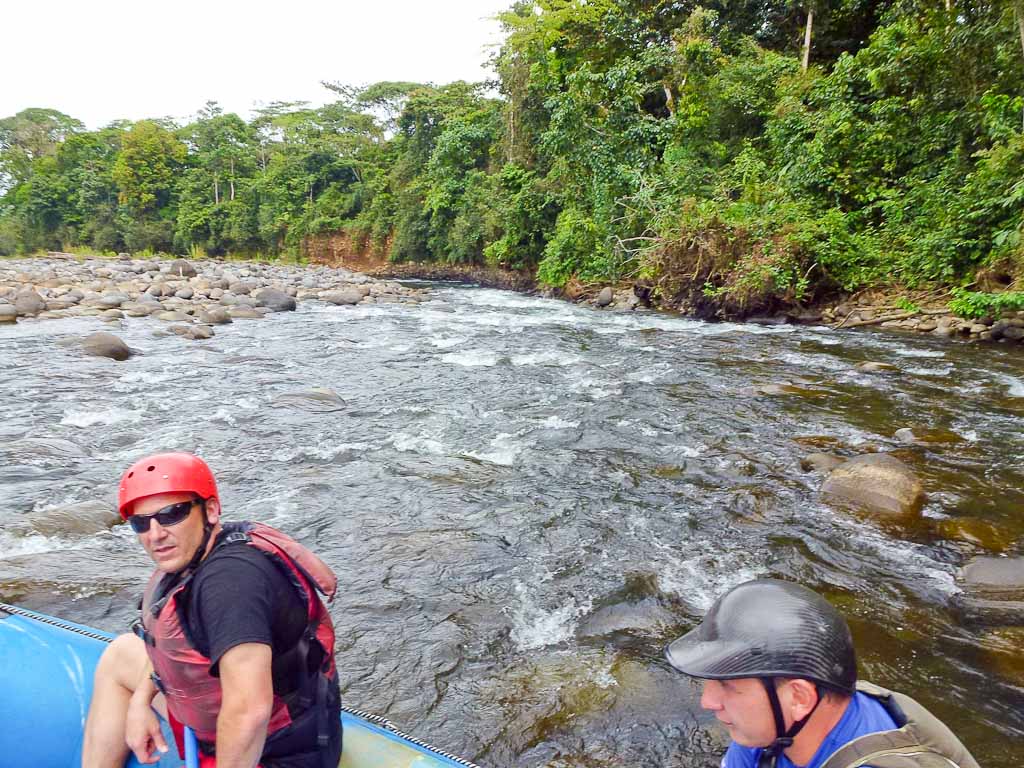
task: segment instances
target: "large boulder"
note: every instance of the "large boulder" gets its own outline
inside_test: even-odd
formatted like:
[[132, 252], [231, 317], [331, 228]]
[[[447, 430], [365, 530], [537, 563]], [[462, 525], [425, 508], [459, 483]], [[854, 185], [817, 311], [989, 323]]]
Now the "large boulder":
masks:
[[273, 288], [264, 288], [252, 294], [258, 305], [259, 306], [268, 308], [275, 312], [288, 311], [294, 311], [297, 305], [295, 299], [284, 292]]
[[115, 335], [103, 332], [97, 332], [86, 337], [83, 342], [83, 350], [89, 355], [105, 357], [120, 361], [128, 360], [132, 355], [132, 351], [125, 342]]
[[198, 318], [199, 322], [208, 325], [217, 325], [230, 324], [232, 320], [227, 310], [217, 307], [212, 307], [199, 313]]
[[46, 309], [46, 302], [38, 293], [32, 290], [25, 290], [17, 294], [14, 301], [14, 305], [19, 316], [35, 316]]
[[1024, 626], [1024, 557], [979, 556], [972, 559], [961, 568], [957, 579], [962, 591], [955, 603], [965, 619], [990, 626]]
[[115, 507], [106, 501], [92, 500], [56, 506], [36, 511], [31, 517], [31, 526], [34, 532], [47, 536], [90, 535], [104, 531], [120, 522], [120, 517]]
[[177, 276], [186, 277], [193, 277], [197, 275], [197, 271], [194, 265], [185, 259], [177, 259], [170, 264], [170, 273]]
[[0, 304], [0, 324], [9, 323], [17, 322], [18, 312], [15, 306], [11, 304]]
[[605, 307], [612, 303], [614, 296], [613, 288], [605, 286], [598, 294], [594, 301], [595, 305], [599, 307]]
[[894, 516], [912, 515], [920, 511], [925, 495], [921, 481], [907, 465], [891, 455], [878, 453], [862, 455], [849, 460], [832, 470], [821, 489], [822, 500], [841, 506], [850, 507], [877, 514]]
[[353, 288], [349, 288], [336, 291], [327, 292], [322, 295], [322, 299], [327, 302], [336, 305], [355, 305], [360, 303], [364, 297], [363, 293], [357, 289]]

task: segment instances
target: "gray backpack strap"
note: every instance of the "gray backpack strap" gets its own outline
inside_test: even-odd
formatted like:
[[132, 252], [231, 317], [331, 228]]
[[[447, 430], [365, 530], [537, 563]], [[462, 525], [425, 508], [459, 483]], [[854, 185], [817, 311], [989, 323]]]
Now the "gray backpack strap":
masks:
[[844, 745], [827, 759], [821, 768], [858, 768], [862, 766], [873, 768], [981, 768], [954, 734], [940, 721], [920, 704], [908, 696], [860, 681], [857, 686], [858, 691], [872, 697], [884, 706], [899, 727], [895, 729], [864, 735]]

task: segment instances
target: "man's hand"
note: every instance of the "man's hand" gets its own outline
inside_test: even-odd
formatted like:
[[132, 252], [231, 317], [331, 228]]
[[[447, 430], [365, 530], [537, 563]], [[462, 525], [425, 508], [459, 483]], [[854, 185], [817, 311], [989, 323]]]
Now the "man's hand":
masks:
[[269, 645], [258, 643], [245, 643], [227, 650], [218, 663], [222, 689], [222, 703], [217, 722], [217, 739], [216, 748], [218, 768], [254, 768], [261, 756], [273, 705], [273, 692], [271, 670], [272, 651]]
[[162, 754], [169, 750], [161, 730], [159, 719], [150, 705], [151, 697], [144, 695], [133, 695], [129, 701], [126, 719], [125, 741], [140, 763], [151, 764], [159, 761]]

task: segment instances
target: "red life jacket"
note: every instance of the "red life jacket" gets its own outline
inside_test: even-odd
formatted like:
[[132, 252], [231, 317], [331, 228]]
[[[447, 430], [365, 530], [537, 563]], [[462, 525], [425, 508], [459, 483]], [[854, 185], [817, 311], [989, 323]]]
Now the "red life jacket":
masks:
[[[156, 594], [165, 574], [157, 571], [152, 576], [146, 589], [142, 606], [142, 635], [161, 690], [166, 698], [169, 712], [175, 720], [192, 728], [201, 745], [215, 745], [217, 720], [222, 700], [221, 680], [210, 673], [211, 660], [194, 648], [183, 627], [179, 603], [182, 593], [194, 574], [188, 574], [161, 596]], [[308, 626], [299, 643], [299, 668], [303, 670], [312, 650], [317, 652], [318, 668], [300, 688], [297, 695], [289, 695], [287, 701], [275, 691], [267, 736], [287, 728], [300, 711], [290, 711], [290, 707], [302, 709], [323, 704], [316, 692], [324, 690], [323, 680], [333, 680], [336, 674], [334, 659], [334, 629], [329, 613], [316, 592], [323, 594], [329, 602], [333, 599], [338, 581], [329, 567], [313, 553], [283, 533], [260, 523], [225, 524], [222, 536], [216, 547], [241, 540], [255, 547], [283, 566], [308, 608]]]

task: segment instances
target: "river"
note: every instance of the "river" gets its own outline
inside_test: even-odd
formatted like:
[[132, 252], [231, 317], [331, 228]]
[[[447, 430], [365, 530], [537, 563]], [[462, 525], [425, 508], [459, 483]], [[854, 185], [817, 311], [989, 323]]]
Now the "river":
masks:
[[[332, 610], [338, 629], [338, 659], [345, 703], [387, 716], [413, 734], [488, 766], [716, 766], [726, 737], [699, 705], [699, 687], [668, 668], [660, 653], [665, 643], [693, 626], [719, 593], [759, 574], [795, 579], [826, 594], [850, 618], [864, 677], [915, 695], [953, 727], [987, 768], [1024, 765], [1024, 693], [1018, 648], [998, 649], [997, 634], [962, 623], [953, 607], [956, 568], [973, 554], [1019, 548], [1024, 537], [1024, 357], [1001, 347], [964, 346], [923, 336], [703, 323], [664, 315], [599, 312], [557, 301], [438, 283], [424, 304], [339, 307], [304, 301], [296, 311], [221, 327], [209, 342], [154, 336], [157, 320], [133, 320], [116, 332], [144, 354], [122, 363], [83, 355], [60, 340], [110, 328], [93, 317], [0, 325], [0, 501], [0, 599], [114, 631], [126, 628], [150, 564], [128, 530], [62, 516], [61, 507], [95, 500], [113, 506], [119, 472], [142, 454], [169, 449], [197, 451], [215, 467], [228, 519], [250, 518], [279, 526], [319, 552], [337, 570], [342, 587]], [[892, 450], [917, 470], [930, 494], [921, 523], [896, 527], [834, 511], [816, 500], [821, 476], [800, 471], [801, 456], [816, 451]], [[926, 428], [946, 437], [928, 445], [906, 446], [893, 436], [900, 427]], [[865, 373], [854, 366], [866, 360], [896, 364], [900, 374]], [[947, 535], [960, 521], [979, 536]]]

